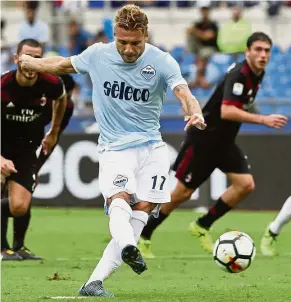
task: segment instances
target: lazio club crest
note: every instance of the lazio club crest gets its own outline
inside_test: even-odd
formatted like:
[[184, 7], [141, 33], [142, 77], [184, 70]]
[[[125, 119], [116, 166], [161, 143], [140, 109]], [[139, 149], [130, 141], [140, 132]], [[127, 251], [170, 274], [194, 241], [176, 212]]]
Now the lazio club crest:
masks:
[[148, 65], [142, 69], [141, 70], [141, 74], [146, 80], [150, 80], [151, 79], [156, 75], [156, 71], [152, 66]]

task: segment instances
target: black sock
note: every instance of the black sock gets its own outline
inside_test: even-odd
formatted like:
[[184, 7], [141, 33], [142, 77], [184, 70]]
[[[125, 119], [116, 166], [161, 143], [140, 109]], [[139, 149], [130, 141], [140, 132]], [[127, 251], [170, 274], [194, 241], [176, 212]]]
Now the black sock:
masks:
[[141, 237], [147, 240], [150, 240], [153, 232], [169, 215], [164, 214], [161, 212], [160, 211], [158, 218], [155, 218], [154, 215], [150, 215], [150, 216], [148, 220], [147, 224], [144, 228], [141, 234]]
[[17, 217], [14, 217], [13, 225], [14, 229], [13, 248], [14, 250], [18, 250], [24, 246], [24, 242], [27, 229], [28, 229], [31, 216], [31, 210], [30, 206], [25, 215]]
[[7, 239], [8, 220], [12, 215], [9, 207], [9, 200], [8, 198], [5, 198], [1, 199], [1, 250], [10, 248]]
[[213, 207], [209, 209], [208, 213], [202, 217], [198, 219], [198, 224], [204, 228], [207, 229], [209, 229], [214, 222], [221, 217], [230, 210], [233, 209], [228, 205], [220, 198], [219, 198], [217, 202]]

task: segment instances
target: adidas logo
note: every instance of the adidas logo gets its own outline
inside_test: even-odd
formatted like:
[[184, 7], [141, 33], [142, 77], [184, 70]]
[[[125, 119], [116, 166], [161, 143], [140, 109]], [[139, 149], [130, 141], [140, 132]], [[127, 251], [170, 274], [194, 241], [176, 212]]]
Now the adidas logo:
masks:
[[7, 108], [11, 108], [16, 106], [11, 102], [9, 102], [7, 106], [5, 107]]

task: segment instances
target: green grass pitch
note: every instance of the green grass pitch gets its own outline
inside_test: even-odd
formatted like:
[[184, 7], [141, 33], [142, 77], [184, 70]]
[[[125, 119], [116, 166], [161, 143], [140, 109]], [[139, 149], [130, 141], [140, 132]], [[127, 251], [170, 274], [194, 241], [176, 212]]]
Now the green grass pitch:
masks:
[[[274, 217], [276, 213], [242, 212], [231, 212], [215, 224], [215, 238], [225, 231], [232, 230], [238, 230], [248, 233], [255, 241], [257, 248], [257, 255], [249, 270], [239, 274], [229, 274], [220, 270], [209, 255], [205, 254], [199, 245], [197, 239], [192, 237], [187, 230], [188, 224], [195, 215], [194, 211], [177, 211], [158, 229], [153, 238], [153, 251], [158, 258], [147, 261], [149, 269], [139, 277], [128, 267], [124, 266], [120, 269], [105, 282], [105, 288], [117, 296], [112, 301], [181, 301], [238, 302], [245, 301], [249, 302], [258, 301], [282, 302], [291, 301], [291, 235], [291, 225], [286, 226], [278, 240], [280, 256], [271, 259], [262, 257], [258, 248], [261, 235], [269, 221]], [[76, 300], [78, 290], [82, 284], [90, 275], [102, 253], [109, 239], [108, 223], [107, 218], [100, 209], [56, 209], [34, 208], [32, 214], [31, 227], [28, 234], [26, 244], [32, 251], [45, 257], [45, 261], [2, 262], [2, 301], [6, 302], [55, 301], [53, 297], [63, 297], [60, 301], [71, 301]], [[83, 298], [89, 301], [103, 300], [101, 298]], [[12, 236], [10, 227], [9, 239]]]

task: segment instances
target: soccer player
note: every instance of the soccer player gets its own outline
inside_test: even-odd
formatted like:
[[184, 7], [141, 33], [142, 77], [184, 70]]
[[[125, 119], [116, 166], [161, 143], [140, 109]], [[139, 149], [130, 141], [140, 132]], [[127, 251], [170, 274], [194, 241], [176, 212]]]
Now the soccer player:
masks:
[[[2, 129], [1, 136], [2, 147], [1, 152], [1, 192], [7, 183], [8, 189], [8, 198], [1, 197], [1, 252], [3, 260], [22, 260], [25, 258], [33, 259], [33, 253], [28, 249], [24, 247], [21, 241], [27, 228], [23, 222], [17, 225], [15, 229], [16, 236], [14, 244], [16, 247], [16, 251], [11, 250], [6, 238], [8, 219], [10, 217], [23, 217], [30, 209], [31, 198], [35, 187], [37, 167], [36, 149], [41, 145], [45, 154], [49, 154], [57, 142], [64, 113], [67, 104], [65, 91], [63, 83], [61, 79], [53, 75], [49, 75], [25, 70], [20, 66], [20, 57], [23, 53], [31, 57], [41, 57], [43, 52], [42, 46], [38, 41], [31, 39], [25, 39], [18, 44], [17, 53], [14, 58], [14, 61], [17, 66], [17, 70], [5, 72], [1, 77], [1, 125]], [[47, 115], [51, 116], [51, 126], [49, 131], [44, 136], [44, 130], [47, 120]]]
[[261, 240], [261, 244], [260, 246], [261, 250], [261, 253], [265, 256], [274, 256], [278, 254], [276, 247], [276, 240], [281, 231], [282, 227], [286, 224], [291, 221], [291, 196], [289, 196], [287, 200], [285, 202], [279, 213], [275, 219], [275, 220], [270, 223], [267, 228]]
[[[29, 207], [27, 212], [22, 216], [14, 217], [13, 222], [13, 251], [23, 259], [21, 259], [10, 252], [8, 246], [6, 248], [3, 252], [3, 260], [39, 260], [43, 257], [38, 256], [33, 253], [26, 247], [24, 242], [31, 218], [31, 207]], [[67, 104], [63, 119], [61, 123], [59, 135], [64, 131], [68, 124], [73, 114], [74, 104], [71, 98], [73, 90], [75, 87], [75, 82], [71, 75], [61, 75], [60, 77], [63, 81], [66, 92], [67, 100]], [[45, 154], [42, 148], [37, 158], [36, 165], [36, 170], [35, 172], [37, 181], [38, 172], [41, 168], [49, 157], [53, 151], [56, 145], [52, 147], [51, 153]], [[52, 112], [52, 108], [48, 108], [51, 110], [47, 110], [44, 115], [44, 121], [43, 125], [47, 125], [51, 122]], [[7, 242], [7, 227], [3, 228], [1, 236], [4, 238], [3, 241]], [[8, 198], [7, 183], [4, 189], [2, 195]], [[35, 187], [38, 185], [36, 180]]]
[[221, 83], [217, 87], [210, 99], [203, 109], [204, 116], [207, 127], [205, 131], [198, 132], [194, 127], [189, 128], [184, 142], [174, 165], [178, 182], [171, 196], [171, 202], [162, 205], [158, 219], [151, 215], [146, 226], [143, 230], [139, 244], [141, 251], [145, 257], [153, 257], [151, 250], [151, 237], [155, 229], [182, 203], [189, 200], [194, 191], [209, 178], [214, 169], [218, 168], [226, 174], [231, 184], [218, 200], [214, 206], [209, 209], [208, 213], [190, 224], [189, 228], [193, 235], [198, 237], [203, 248], [208, 252], [212, 252], [212, 240], [210, 228], [214, 222], [233, 208], [255, 188], [254, 180], [246, 156], [237, 145], [235, 141], [242, 123], [251, 123], [262, 124], [277, 129], [284, 127], [288, 119], [284, 116], [276, 114], [264, 115], [249, 113], [248, 109], [253, 103], [263, 78], [265, 68], [269, 60], [272, 43], [271, 39], [265, 34], [261, 32], [255, 32], [247, 39], [246, 60], [238, 64], [234, 64], [230, 67]]
[[148, 35], [148, 19], [145, 13], [136, 5], [125, 5], [117, 12], [114, 25], [115, 41], [107, 44], [97, 43], [91, 46], [79, 55], [69, 58], [57, 57], [38, 59], [27, 56], [22, 56], [22, 67], [34, 71], [53, 73], [69, 73], [74, 72], [89, 73], [93, 84], [93, 102], [96, 118], [100, 126], [99, 147], [100, 156], [99, 185], [105, 200], [105, 209], [109, 217], [109, 227], [112, 238], [105, 249], [102, 257], [89, 279], [80, 289], [79, 294], [85, 296], [113, 296], [104, 290], [102, 282], [124, 262], [130, 266], [138, 275], [144, 272], [147, 267], [137, 247], [137, 242], [143, 227], [147, 224], [148, 215], [153, 209], [158, 210], [161, 203], [170, 202], [170, 193], [168, 189], [168, 174], [170, 166], [168, 152], [166, 145], [162, 140], [159, 130], [159, 118], [168, 85], [182, 103], [188, 121], [185, 128], [192, 125], [202, 129], [206, 128], [199, 104], [190, 91], [186, 82], [182, 77], [178, 64], [170, 55], [147, 43]]

